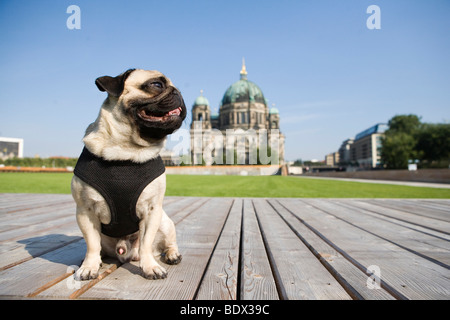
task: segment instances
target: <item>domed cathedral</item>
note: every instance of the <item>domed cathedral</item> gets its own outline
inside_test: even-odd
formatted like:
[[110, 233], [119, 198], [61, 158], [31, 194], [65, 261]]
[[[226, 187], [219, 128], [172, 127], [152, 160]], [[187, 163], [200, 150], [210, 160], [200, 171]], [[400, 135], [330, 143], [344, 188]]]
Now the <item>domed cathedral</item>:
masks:
[[[273, 106], [269, 109], [267, 101], [261, 89], [254, 83], [247, 78], [248, 75], [244, 59], [240, 73], [240, 80], [232, 84], [226, 91], [222, 99], [218, 114], [212, 114], [208, 99], [203, 96], [203, 90], [200, 91], [200, 96], [196, 98], [192, 107], [191, 140], [191, 153], [193, 158], [194, 164], [204, 163], [208, 165], [213, 163], [207, 159], [199, 160], [201, 150], [211, 142], [212, 137], [220, 131], [224, 138], [232, 132], [236, 132], [236, 135], [244, 136], [246, 133], [263, 132], [259, 129], [267, 129], [267, 139], [270, 144], [271, 134], [271, 129], [280, 130], [280, 117], [278, 109]], [[281, 165], [284, 161], [284, 135], [279, 132], [279, 159]], [[250, 160], [249, 141], [245, 142], [245, 154], [244, 159], [238, 164], [255, 164]], [[227, 142], [223, 141], [224, 147]]]

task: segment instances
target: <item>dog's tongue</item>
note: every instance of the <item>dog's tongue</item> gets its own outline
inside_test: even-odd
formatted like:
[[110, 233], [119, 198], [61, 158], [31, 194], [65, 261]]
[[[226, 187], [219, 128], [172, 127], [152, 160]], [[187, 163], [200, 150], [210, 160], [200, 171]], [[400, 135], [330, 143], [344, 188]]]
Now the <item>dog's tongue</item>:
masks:
[[120, 255], [124, 254], [124, 249], [123, 248], [119, 248], [118, 251], [119, 255]]
[[178, 108], [170, 111], [166, 114], [170, 116], [171, 115], [178, 115], [176, 116], [180, 115], [181, 111], [181, 107]]
[[167, 117], [174, 115], [178, 116], [180, 115], [182, 110], [180, 106], [179, 108], [177, 108], [168, 112], [162, 116], [154, 116], [150, 114], [147, 113], [146, 109], [141, 109], [139, 112], [140, 117], [145, 120], [162, 121], [167, 119]]

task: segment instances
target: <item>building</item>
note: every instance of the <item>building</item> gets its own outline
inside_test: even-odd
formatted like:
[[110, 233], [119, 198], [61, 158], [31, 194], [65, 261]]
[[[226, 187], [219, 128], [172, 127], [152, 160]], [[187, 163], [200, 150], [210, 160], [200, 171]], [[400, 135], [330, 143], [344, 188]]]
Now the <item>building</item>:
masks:
[[339, 152], [333, 152], [335, 153], [331, 153], [325, 156], [325, 165], [330, 166], [338, 166], [340, 161], [340, 156]]
[[349, 138], [342, 142], [341, 146], [338, 151], [339, 155], [339, 161], [338, 161], [340, 165], [349, 165], [351, 162], [351, 152], [350, 154], [351, 145], [353, 144], [354, 140], [353, 138]]
[[18, 157], [19, 158], [23, 158], [23, 146], [24, 140], [22, 139], [16, 138], [12, 138], [0, 137], [0, 159], [5, 160], [12, 158]]
[[387, 124], [379, 123], [363, 131], [356, 135], [354, 140], [350, 147], [350, 162], [357, 163], [360, 168], [367, 169], [381, 167], [381, 151], [382, 142], [381, 140], [384, 135], [385, 130], [388, 128]]
[[[193, 164], [274, 164], [274, 158], [280, 164], [284, 162], [284, 136], [280, 131], [280, 117], [278, 109], [273, 106], [270, 110], [262, 90], [254, 83], [248, 80], [245, 62], [243, 61], [242, 68], [240, 72], [240, 80], [232, 84], [224, 93], [218, 113], [212, 113], [208, 99], [203, 96], [203, 90], [192, 106], [192, 120], [190, 132], [191, 140], [191, 153]], [[268, 142], [268, 147], [262, 142]]]

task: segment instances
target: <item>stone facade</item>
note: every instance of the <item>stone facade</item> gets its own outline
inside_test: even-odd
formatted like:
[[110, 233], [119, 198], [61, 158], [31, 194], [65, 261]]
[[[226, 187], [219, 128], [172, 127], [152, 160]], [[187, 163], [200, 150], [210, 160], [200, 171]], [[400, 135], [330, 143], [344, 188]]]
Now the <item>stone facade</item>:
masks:
[[[282, 164], [284, 160], [284, 136], [280, 131], [280, 118], [279, 111], [275, 107], [269, 108], [261, 90], [256, 84], [248, 80], [244, 62], [240, 74], [240, 80], [231, 85], [224, 94], [218, 114], [212, 114], [208, 99], [201, 94], [195, 101], [192, 108], [192, 120], [190, 132], [191, 136], [191, 153], [194, 164], [268, 164]], [[264, 141], [268, 141], [269, 148], [264, 148]], [[269, 163], [267, 163], [267, 157], [270, 157]]]

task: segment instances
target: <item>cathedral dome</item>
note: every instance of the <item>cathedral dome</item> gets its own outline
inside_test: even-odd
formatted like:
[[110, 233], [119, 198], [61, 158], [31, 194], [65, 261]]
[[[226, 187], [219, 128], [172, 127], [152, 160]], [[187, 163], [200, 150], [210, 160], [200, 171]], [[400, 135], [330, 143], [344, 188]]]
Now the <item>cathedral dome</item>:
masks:
[[269, 112], [271, 114], [279, 114], [279, 110], [277, 108], [273, 107], [272, 107]]
[[239, 102], [258, 102], [266, 104], [264, 96], [260, 88], [254, 83], [248, 80], [243, 80], [241, 79], [230, 86], [225, 93], [222, 100], [222, 105]]
[[209, 106], [209, 102], [207, 98], [203, 96], [203, 90], [201, 90], [201, 95], [197, 97], [195, 101], [194, 102], [193, 106], [201, 106], [199, 105]]
[[254, 83], [248, 80], [247, 79], [247, 74], [245, 64], [243, 64], [241, 72], [240, 71], [241, 79], [233, 84], [226, 90], [222, 100], [222, 105], [224, 105], [239, 102], [257, 102], [262, 103], [266, 106], [266, 101], [262, 92], [260, 88]]

